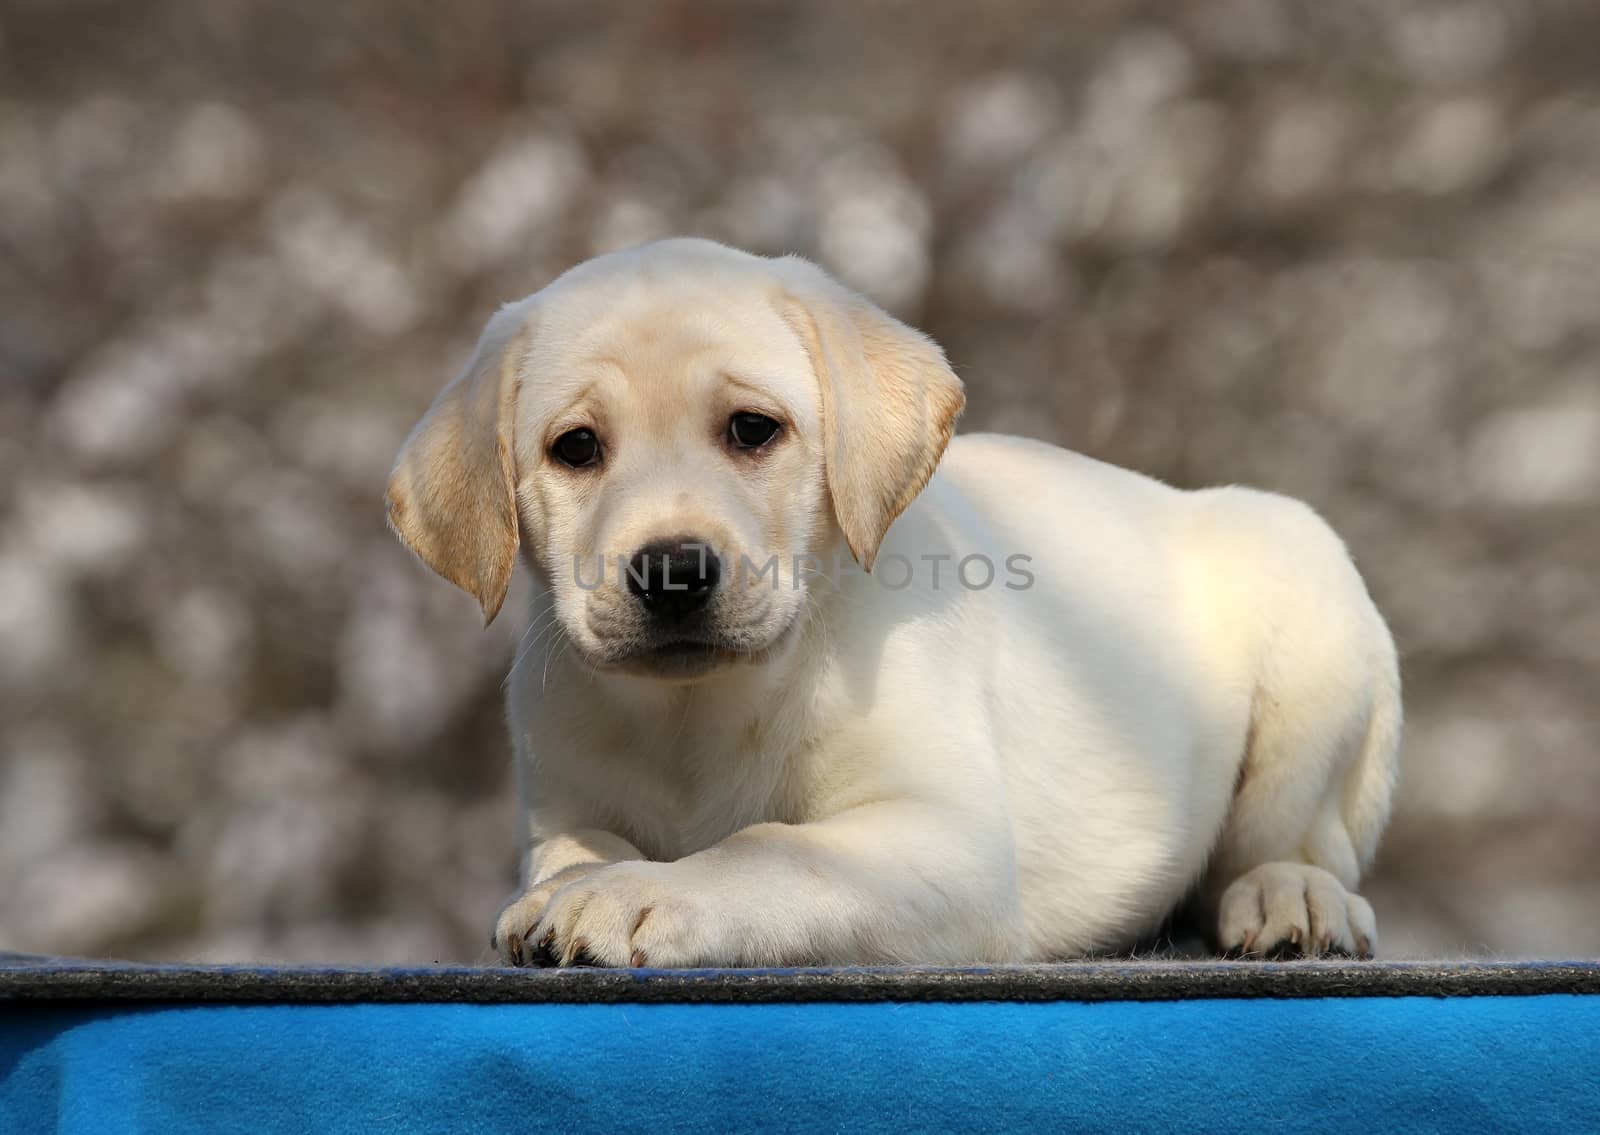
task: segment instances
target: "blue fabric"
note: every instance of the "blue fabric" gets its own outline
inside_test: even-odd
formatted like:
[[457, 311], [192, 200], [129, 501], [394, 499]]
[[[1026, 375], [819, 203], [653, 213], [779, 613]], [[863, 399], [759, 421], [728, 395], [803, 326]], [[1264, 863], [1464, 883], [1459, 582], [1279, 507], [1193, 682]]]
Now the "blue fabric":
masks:
[[664, 1004], [424, 1004], [107, 1006], [0, 1003], [0, 1131], [89, 1133], [461, 1131], [904, 1131], [927, 1130], [1241, 1132], [1294, 1128], [1310, 1131], [1591, 1131], [1600, 1128], [1600, 996], [1549, 995], [1533, 997], [1387, 998], [1076, 1003]]

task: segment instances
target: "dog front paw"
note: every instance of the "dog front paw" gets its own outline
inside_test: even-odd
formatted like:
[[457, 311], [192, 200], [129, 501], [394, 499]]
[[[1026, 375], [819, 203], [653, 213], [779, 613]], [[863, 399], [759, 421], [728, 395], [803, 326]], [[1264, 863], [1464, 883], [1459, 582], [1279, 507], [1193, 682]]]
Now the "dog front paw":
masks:
[[530, 933], [545, 910], [553, 896], [570, 883], [605, 866], [602, 862], [569, 867], [542, 881], [510, 901], [498, 915], [491, 937], [491, 947], [496, 950], [502, 963], [511, 966], [551, 964], [549, 957], [542, 957], [530, 940]]
[[739, 964], [741, 959], [704, 888], [683, 877], [681, 864], [631, 861], [600, 868], [563, 888], [551, 898], [527, 938], [531, 946], [558, 965], [589, 965], [619, 967], [678, 967]]
[[1318, 956], [1337, 954], [1372, 957], [1377, 939], [1373, 909], [1362, 896], [1347, 891], [1337, 878], [1323, 869], [1299, 863], [1275, 862], [1258, 866], [1230, 884], [1219, 903], [1219, 941], [1224, 952], [1250, 957], [1271, 956]]

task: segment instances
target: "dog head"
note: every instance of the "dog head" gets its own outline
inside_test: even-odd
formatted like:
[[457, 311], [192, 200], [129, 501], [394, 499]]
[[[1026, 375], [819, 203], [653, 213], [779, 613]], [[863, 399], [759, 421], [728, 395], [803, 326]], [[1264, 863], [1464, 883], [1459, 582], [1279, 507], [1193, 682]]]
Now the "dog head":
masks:
[[466, 369], [441, 392], [400, 452], [385, 498], [391, 527], [430, 567], [477, 598], [488, 622], [502, 605], [520, 544], [580, 658], [596, 669], [684, 679], [768, 655], [800, 621], [811, 582], [805, 558], [824, 560], [841, 541], [867, 571], [888, 527], [923, 488], [943, 453], [963, 404], [962, 387], [936, 345], [797, 257], [765, 259], [702, 240], [677, 239], [600, 257], [570, 270], [538, 293], [502, 308], [489, 322]]

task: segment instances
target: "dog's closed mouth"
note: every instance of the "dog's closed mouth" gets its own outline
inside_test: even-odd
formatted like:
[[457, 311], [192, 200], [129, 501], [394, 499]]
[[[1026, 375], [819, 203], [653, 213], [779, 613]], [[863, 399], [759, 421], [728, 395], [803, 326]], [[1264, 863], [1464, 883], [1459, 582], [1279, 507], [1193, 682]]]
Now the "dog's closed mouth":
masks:
[[714, 642], [686, 638], [671, 640], [637, 648], [611, 660], [605, 666], [607, 670], [644, 676], [682, 679], [698, 677], [722, 666], [742, 659], [746, 655], [735, 648]]
[[708, 642], [686, 639], [670, 641], [648, 649], [642, 653], [643, 656], [669, 658], [723, 653], [725, 649]]
[[677, 639], [638, 649], [623, 661], [625, 666], [662, 673], [682, 674], [705, 671], [729, 664], [749, 661], [753, 656], [750, 650], [736, 643], [687, 639]]
[[673, 639], [634, 649], [620, 656], [613, 656], [603, 667], [608, 670], [645, 676], [680, 679], [695, 678], [725, 666], [765, 662], [791, 638], [794, 627], [792, 623], [784, 632], [771, 641], [751, 642], [737, 635], [708, 640], [683, 638]]

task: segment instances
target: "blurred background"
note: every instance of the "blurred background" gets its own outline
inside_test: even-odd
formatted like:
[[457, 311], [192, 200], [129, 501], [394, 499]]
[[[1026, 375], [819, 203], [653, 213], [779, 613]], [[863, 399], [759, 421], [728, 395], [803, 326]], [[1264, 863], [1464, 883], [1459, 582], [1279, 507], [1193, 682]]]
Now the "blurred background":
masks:
[[4, 0], [0, 5], [0, 948], [165, 959], [414, 962], [486, 960], [490, 919], [515, 883], [515, 808], [499, 693], [520, 619], [516, 595], [487, 633], [471, 600], [429, 574], [385, 532], [380, 493], [398, 442], [467, 353], [488, 313], [588, 255], [672, 233], [701, 233], [761, 252], [800, 251], [940, 339], [970, 388], [966, 426], [1043, 437], [1187, 486], [1240, 481], [1305, 497], [1344, 533], [1402, 647], [1409, 716], [1398, 814], [1369, 887], [1390, 955], [1600, 955], [1600, 5], [1581, 0], [1280, 2], [1274, 0], [721, 3], [374, 0]]

